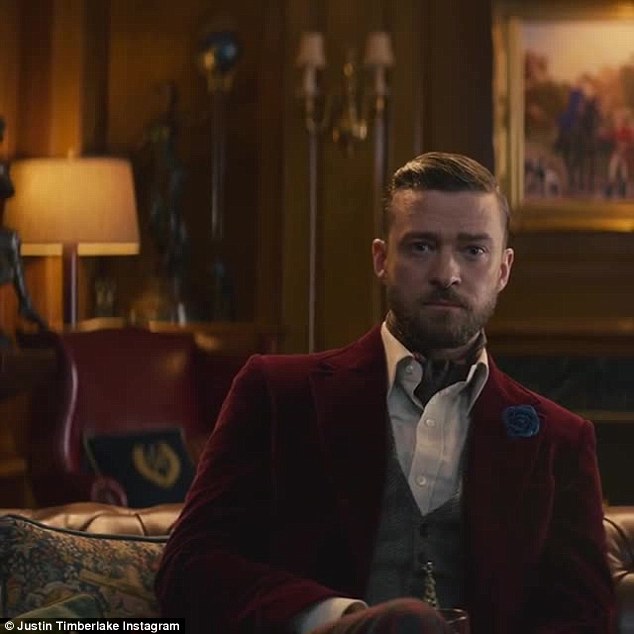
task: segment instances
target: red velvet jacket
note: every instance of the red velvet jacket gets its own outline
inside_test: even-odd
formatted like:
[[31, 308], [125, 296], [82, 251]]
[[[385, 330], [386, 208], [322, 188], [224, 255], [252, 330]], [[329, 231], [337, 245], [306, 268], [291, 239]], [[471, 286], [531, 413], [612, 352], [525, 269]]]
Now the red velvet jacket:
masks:
[[[184, 510], [167, 545], [157, 580], [157, 591], [165, 616], [186, 616], [188, 631], [210, 634], [285, 632], [289, 620], [308, 606], [330, 596], [363, 597], [379, 518], [386, 457], [386, 363], [378, 327], [344, 349], [311, 355], [252, 357], [236, 379], [204, 452]], [[463, 488], [468, 564], [466, 593], [473, 634], [565, 633], [609, 633], [614, 595], [605, 558], [601, 500], [592, 424], [522, 387], [498, 370], [490, 359], [490, 376], [473, 410]], [[509, 438], [502, 421], [503, 410], [510, 405], [533, 405], [540, 418], [540, 433], [530, 438]]]

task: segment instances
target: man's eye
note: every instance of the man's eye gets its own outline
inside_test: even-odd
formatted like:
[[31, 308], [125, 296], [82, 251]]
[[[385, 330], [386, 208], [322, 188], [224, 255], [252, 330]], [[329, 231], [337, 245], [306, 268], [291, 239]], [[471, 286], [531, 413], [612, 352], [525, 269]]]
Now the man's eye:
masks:
[[485, 254], [487, 252], [486, 251], [483, 247], [475, 245], [471, 245], [466, 247], [465, 251], [469, 256], [473, 257], [477, 257]]
[[416, 242], [411, 242], [409, 246], [411, 251], [417, 253], [426, 253], [432, 250], [433, 247], [430, 243], [422, 241], [414, 241]]

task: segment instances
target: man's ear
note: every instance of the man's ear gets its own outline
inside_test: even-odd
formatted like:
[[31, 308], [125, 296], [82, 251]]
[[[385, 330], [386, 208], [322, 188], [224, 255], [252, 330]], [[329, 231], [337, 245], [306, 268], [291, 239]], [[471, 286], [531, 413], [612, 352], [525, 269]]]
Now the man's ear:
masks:
[[510, 248], [506, 248], [503, 254], [502, 260], [500, 268], [500, 277], [498, 283], [498, 292], [500, 292], [507, 286], [510, 276], [512, 266], [514, 259], [514, 251]]
[[373, 266], [375, 274], [379, 280], [384, 281], [386, 273], [385, 268], [387, 252], [387, 245], [385, 241], [380, 239], [374, 239], [372, 243], [372, 252]]

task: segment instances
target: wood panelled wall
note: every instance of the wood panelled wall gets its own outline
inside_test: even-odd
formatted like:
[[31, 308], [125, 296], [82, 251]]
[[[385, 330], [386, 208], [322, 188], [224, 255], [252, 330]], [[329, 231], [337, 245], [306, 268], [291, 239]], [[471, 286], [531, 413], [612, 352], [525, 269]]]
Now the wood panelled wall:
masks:
[[[459, 0], [425, 2], [402, 0], [397, 2], [352, 0], [344, 3], [332, 0], [321, 3], [289, 1], [287, 16], [287, 76], [293, 77], [292, 56], [302, 30], [309, 28], [324, 31], [328, 61], [324, 81], [330, 94], [342, 93], [342, 69], [348, 47], [354, 47], [362, 54], [367, 32], [384, 28], [392, 33], [396, 63], [390, 75], [388, 172], [424, 150], [439, 149], [468, 153], [493, 168], [491, 129], [492, 124], [490, 2]], [[367, 141], [349, 158], [324, 135], [320, 173], [321, 199], [317, 339], [319, 349], [344, 345], [377, 321], [378, 316], [371, 300], [376, 283], [372, 272], [370, 246], [375, 230], [372, 217], [372, 138]], [[284, 219], [283, 316], [292, 350], [305, 348], [307, 258], [305, 254], [308, 210], [307, 203], [306, 139], [296, 113], [299, 108], [288, 81], [286, 109], [291, 115], [286, 120], [284, 151]]]
[[[236, 68], [233, 88], [227, 98], [226, 133], [225, 222], [226, 237], [221, 251], [235, 288], [236, 317], [242, 321], [279, 323], [279, 254], [281, 246], [278, 228], [281, 211], [281, 156], [284, 40], [283, 6], [280, 1], [248, 2], [189, 0], [176, 4], [163, 0], [151, 2], [111, 0], [108, 88], [108, 121], [107, 144], [111, 151], [142, 156], [150, 125], [161, 116], [165, 101], [160, 94], [160, 87], [173, 81], [178, 91], [178, 152], [186, 170], [183, 212], [190, 238], [190, 302], [193, 311], [202, 314], [211, 297], [211, 265], [214, 249], [211, 239], [210, 209], [211, 175], [211, 97], [207, 92], [205, 79], [195, 64], [198, 39], [205, 30], [235, 29], [238, 33], [243, 51]], [[152, 261], [145, 260], [128, 279], [124, 294], [138, 293], [152, 272]], [[142, 227], [148, 227], [148, 175], [139, 174], [139, 206]], [[151, 241], [145, 231], [145, 245], [151, 249]], [[113, 262], [121, 272], [129, 267]]]
[[[0, 79], [0, 112], [8, 123], [8, 138], [3, 148], [8, 158], [78, 155], [87, 152], [103, 152], [103, 70], [106, 66], [104, 18], [108, 9], [107, 0], [26, 0], [1, 0], [0, 5], [0, 19], [6, 37], [0, 38]], [[25, 265], [27, 282], [39, 312], [54, 327], [61, 327], [61, 261], [57, 258], [26, 258]], [[16, 303], [11, 289], [1, 288], [0, 295], [3, 331], [11, 333], [17, 324]], [[83, 292], [80, 296], [80, 309], [84, 315], [89, 311], [89, 295]], [[84, 262], [80, 273], [83, 284], [93, 264]]]
[[[391, 73], [389, 169], [393, 170], [416, 153], [432, 149], [466, 152], [493, 168], [492, 129], [490, 2], [486, 0], [347, 0], [262, 0], [182, 0], [176, 4], [168, 0], [0, 0], [0, 110], [9, 124], [9, 137], [3, 148], [12, 156], [64, 154], [69, 147], [138, 157], [148, 126], [159, 116], [162, 102], [155, 88], [164, 81], [175, 81], [180, 94], [180, 152], [189, 174], [183, 211], [191, 236], [192, 293], [202, 298], [208, 291], [208, 195], [210, 164], [209, 97], [194, 61], [196, 38], [204, 26], [231, 24], [239, 31], [245, 51], [238, 66], [227, 119], [227, 234], [225, 254], [235, 280], [238, 320], [280, 325], [286, 333], [285, 350], [305, 351], [307, 339], [308, 229], [307, 143], [298, 96], [299, 74], [294, 61], [301, 31], [312, 28], [324, 31], [328, 64], [324, 78], [329, 95], [342, 92], [342, 65], [349, 46], [361, 51], [368, 30], [385, 29], [392, 31], [397, 64]], [[522, 234], [514, 239], [518, 254], [512, 282], [501, 298], [496, 323], [545, 319], [561, 323], [578, 318], [633, 318], [634, 237], [629, 234]], [[323, 135], [319, 185], [320, 194], [317, 347], [340, 346], [360, 334], [378, 318], [371, 298], [376, 285], [371, 272], [370, 243], [374, 233], [372, 214], [372, 140], [366, 141], [350, 158]], [[145, 231], [141, 258], [110, 258], [109, 269], [117, 277], [122, 305], [141, 291], [152, 271], [152, 246]], [[37, 305], [51, 320], [56, 318], [59, 277], [54, 263], [29, 262], [29, 280]], [[147, 222], [147, 175], [137, 175], [141, 223]], [[9, 300], [1, 315], [5, 329], [15, 321]], [[88, 288], [84, 289], [84, 314], [90, 313]]]

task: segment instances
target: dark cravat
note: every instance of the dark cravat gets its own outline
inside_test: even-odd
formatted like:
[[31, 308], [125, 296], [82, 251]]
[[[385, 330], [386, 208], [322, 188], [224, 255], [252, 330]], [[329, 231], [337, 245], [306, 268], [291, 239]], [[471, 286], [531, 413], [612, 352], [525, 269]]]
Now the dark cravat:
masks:
[[413, 355], [421, 364], [423, 369], [421, 381], [414, 391], [415, 394], [424, 407], [435, 393], [459, 381], [465, 381], [471, 367], [477, 360], [486, 343], [486, 338], [482, 330], [463, 359], [453, 361], [427, 358], [419, 354]]

